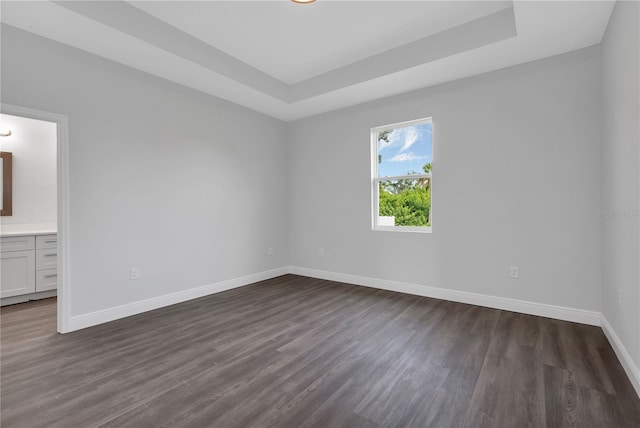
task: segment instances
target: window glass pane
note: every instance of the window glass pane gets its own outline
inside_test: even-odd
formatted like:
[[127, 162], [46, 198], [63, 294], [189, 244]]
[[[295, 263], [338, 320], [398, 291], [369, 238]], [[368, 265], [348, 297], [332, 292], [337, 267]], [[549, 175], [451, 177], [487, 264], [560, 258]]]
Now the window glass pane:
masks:
[[429, 168], [432, 161], [432, 122], [428, 123], [408, 126], [387, 131], [378, 132], [377, 147], [378, 159], [378, 177], [383, 177], [407, 175], [413, 173], [423, 174]]
[[431, 225], [430, 217], [431, 199], [431, 185], [430, 178], [426, 177], [403, 180], [381, 180], [379, 183], [379, 209], [378, 226], [405, 226], [426, 227]]

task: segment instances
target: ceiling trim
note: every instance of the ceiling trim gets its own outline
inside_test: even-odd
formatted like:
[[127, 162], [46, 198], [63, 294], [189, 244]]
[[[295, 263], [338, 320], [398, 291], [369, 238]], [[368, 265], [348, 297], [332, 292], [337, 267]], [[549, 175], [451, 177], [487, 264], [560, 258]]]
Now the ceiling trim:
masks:
[[56, 5], [93, 20], [157, 47], [266, 94], [283, 101], [287, 99], [289, 90], [288, 85], [273, 77], [194, 37], [135, 7], [123, 1], [51, 1]]
[[291, 86], [291, 95], [287, 101], [296, 102], [411, 68], [429, 63], [444, 58], [468, 51], [517, 36], [515, 18], [513, 6], [503, 10], [425, 37], [418, 40], [378, 54], [314, 77], [302, 81]]
[[291, 104], [401, 71], [517, 36], [514, 11], [511, 7], [431, 35], [344, 66], [290, 85], [263, 72], [147, 13], [123, 1], [104, 2], [74, 1], [53, 1], [54, 4], [119, 31], [252, 88], [287, 104]]

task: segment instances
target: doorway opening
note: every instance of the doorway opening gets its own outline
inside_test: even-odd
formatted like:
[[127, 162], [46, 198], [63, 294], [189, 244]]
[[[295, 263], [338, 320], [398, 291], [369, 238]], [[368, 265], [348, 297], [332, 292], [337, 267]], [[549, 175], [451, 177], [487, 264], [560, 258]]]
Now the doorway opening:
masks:
[[3, 310], [24, 303], [57, 309], [56, 320], [56, 331], [66, 333], [69, 318], [67, 289], [68, 243], [68, 178], [67, 154], [68, 146], [68, 121], [66, 116], [27, 108], [2, 104], [0, 114], [0, 138], [2, 190], [2, 209], [0, 219], [0, 276], [0, 302]]

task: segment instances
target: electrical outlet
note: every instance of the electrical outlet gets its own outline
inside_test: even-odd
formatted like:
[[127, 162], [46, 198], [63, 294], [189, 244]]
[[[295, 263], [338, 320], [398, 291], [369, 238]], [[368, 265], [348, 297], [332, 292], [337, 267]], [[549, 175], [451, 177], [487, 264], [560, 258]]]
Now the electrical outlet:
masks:
[[519, 267], [517, 266], [510, 266], [509, 271], [510, 278], [515, 279], [519, 279]]
[[622, 294], [620, 289], [617, 290], [617, 295], [619, 308], [622, 308], [623, 305]]
[[140, 276], [140, 273], [139, 268], [130, 268], [130, 280], [138, 280]]
[[325, 256], [325, 252], [324, 248], [319, 248], [318, 251], [318, 253], [320, 257], [324, 257]]
[[273, 247], [269, 247], [267, 252], [268, 256], [273, 256], [274, 252], [274, 251]]

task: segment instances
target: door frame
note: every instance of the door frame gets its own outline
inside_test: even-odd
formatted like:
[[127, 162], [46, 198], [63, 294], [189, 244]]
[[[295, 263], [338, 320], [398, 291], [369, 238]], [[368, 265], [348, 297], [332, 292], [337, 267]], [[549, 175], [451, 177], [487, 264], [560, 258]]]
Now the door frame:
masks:
[[69, 131], [68, 116], [61, 114], [1, 103], [0, 108], [0, 113], [56, 123], [57, 127], [57, 248], [58, 254], [57, 277], [58, 281], [57, 294], [57, 332], [62, 333], [69, 332], [70, 306], [70, 268], [69, 189]]

